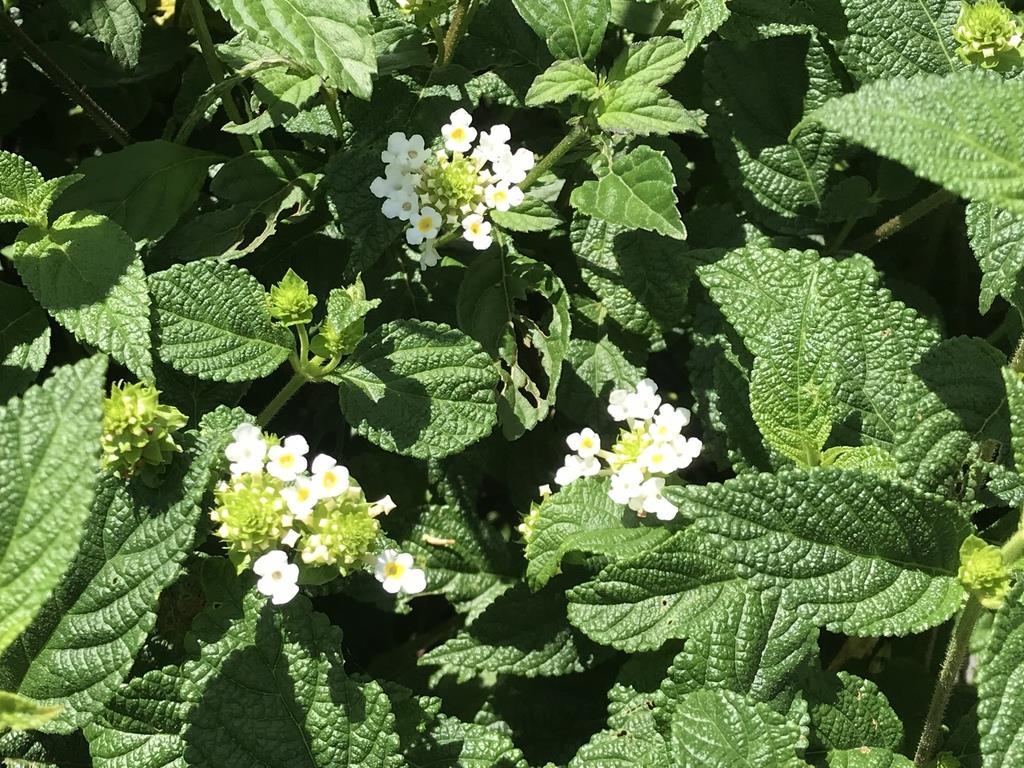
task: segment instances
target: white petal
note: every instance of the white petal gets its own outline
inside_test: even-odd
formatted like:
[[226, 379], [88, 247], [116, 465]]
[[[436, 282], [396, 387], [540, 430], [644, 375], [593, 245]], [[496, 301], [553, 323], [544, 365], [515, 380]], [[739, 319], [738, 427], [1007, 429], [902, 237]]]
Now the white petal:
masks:
[[406, 571], [402, 579], [402, 588], [405, 593], [410, 594], [417, 594], [425, 590], [426, 584], [426, 580], [424, 570], [413, 568]]

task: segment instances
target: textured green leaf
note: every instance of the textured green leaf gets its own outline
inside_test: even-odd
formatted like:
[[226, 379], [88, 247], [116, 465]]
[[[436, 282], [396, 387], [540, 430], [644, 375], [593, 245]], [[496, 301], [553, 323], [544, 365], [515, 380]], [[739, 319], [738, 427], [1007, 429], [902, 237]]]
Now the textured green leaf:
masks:
[[574, 338], [570, 343], [559, 391], [559, 410], [575, 422], [582, 424], [595, 424], [607, 418], [607, 402], [610, 392], [616, 389], [633, 389], [643, 377], [642, 371], [630, 362], [621, 348], [606, 334], [594, 340], [583, 338]]
[[38, 729], [53, 718], [60, 710], [60, 706], [47, 706], [17, 694], [5, 691], [0, 691], [0, 732], [6, 729], [21, 730]]
[[597, 77], [582, 60], [578, 59], [558, 60], [535, 79], [526, 97], [526, 106], [560, 103], [569, 99], [578, 97], [588, 101], [596, 99], [599, 94]]
[[1010, 434], [1010, 446], [1012, 453], [1014, 467], [1019, 475], [1024, 473], [1024, 379], [1019, 372], [1010, 367], [1003, 367], [1002, 372], [1009, 416]]
[[840, 58], [853, 75], [862, 82], [885, 78], [910, 77], [923, 72], [946, 73], [959, 69], [962, 65], [954, 52], [956, 46], [952, 34], [962, 5], [956, 0], [895, 0], [891, 2], [876, 0], [841, 0], [848, 24], [848, 35], [839, 48]]
[[439, 714], [438, 725], [412, 747], [407, 755], [409, 764], [445, 768], [528, 768], [528, 764], [522, 753], [514, 744], [510, 736], [503, 730], [473, 723], [463, 723], [454, 718]]
[[718, 550], [692, 531], [684, 531], [675, 535], [652, 551], [609, 564], [593, 579], [570, 590], [568, 614], [571, 621], [593, 640], [630, 652], [657, 649], [668, 639], [684, 637], [704, 623], [716, 621], [743, 600], [743, 582], [729, 564], [721, 560]]
[[675, 180], [670, 163], [663, 153], [646, 146], [640, 146], [627, 153], [619, 155], [609, 161], [599, 160], [594, 169], [599, 181], [587, 181], [572, 191], [570, 203], [582, 213], [625, 228], [652, 230], [676, 239], [685, 239], [686, 233], [676, 206]]
[[579, 58], [585, 60], [592, 59], [600, 50], [609, 18], [609, 0], [556, 0], [552, 3], [545, 0], [511, 0], [522, 17], [538, 35], [546, 41], [551, 52], [556, 58], [563, 59]]
[[490, 358], [474, 340], [460, 331], [438, 324], [411, 320], [391, 323], [364, 337], [353, 354], [339, 369], [339, 394], [342, 411], [358, 433], [387, 450], [422, 458], [439, 458], [462, 449], [490, 433], [497, 419], [494, 392], [498, 382], [497, 372]]
[[981, 735], [981, 750], [984, 768], [1010, 768], [1024, 761], [1024, 583], [1019, 582], [996, 614], [989, 640], [980, 657], [978, 671], [978, 730]]
[[970, 70], [947, 76], [923, 75], [908, 81], [896, 79], [868, 84], [854, 94], [831, 100], [808, 117], [813, 121], [904, 165], [921, 176], [967, 198], [992, 203], [1011, 212], [1024, 213], [1024, 135], [1014, 127], [1024, 118], [1024, 81], [1006, 80], [995, 74]]
[[613, 84], [597, 121], [604, 130], [618, 134], [631, 134], [641, 136], [690, 132], [702, 133], [702, 121], [692, 112], [686, 109], [677, 101], [660, 88], [643, 85], [634, 85], [631, 78], [625, 82]]
[[677, 706], [672, 726], [673, 764], [681, 768], [733, 768], [763, 766], [775, 768], [799, 768], [807, 765], [795, 756], [801, 729], [764, 704], [747, 699], [729, 690], [702, 690], [686, 695]]
[[57, 209], [61, 213], [79, 210], [88, 210], [106, 215], [122, 226], [134, 240], [151, 240], [161, 238], [194, 203], [206, 180], [208, 167], [217, 159], [215, 155], [170, 142], [157, 140], [136, 143], [118, 151], [85, 159], [78, 169], [85, 177], [61, 197]]
[[6, 151], [0, 150], [0, 222], [16, 222], [43, 227], [47, 224], [47, 209], [39, 205], [37, 198], [44, 183], [43, 177], [35, 167], [19, 155]]
[[0, 661], [0, 685], [46, 704], [61, 705], [64, 709], [42, 730], [67, 733], [88, 723], [120, 686], [156, 619], [156, 603], [161, 591], [177, 577], [182, 559], [191, 551], [201, 511], [201, 501], [210, 483], [212, 471], [224, 463], [223, 450], [244, 413], [222, 409], [206, 416], [197, 432], [188, 435], [189, 449], [165, 478], [160, 498], [152, 502], [137, 498], [116, 476], [107, 476], [98, 485], [78, 555], [53, 595], [14, 647]]
[[[620, 54], [609, 72], [609, 79], [622, 85], [637, 88], [662, 86], [674, 77], [682, 67], [692, 49], [684, 41], [672, 36], [658, 36], [640, 43], [633, 43]], [[703, 6], [703, 2], [696, 5]]]
[[581, 747], [568, 768], [635, 768], [639, 766], [646, 768], [673, 768], [667, 742], [655, 723], [654, 714], [644, 706], [631, 715], [626, 723], [616, 723], [616, 727], [597, 733]]
[[78, 550], [81, 526], [87, 517], [93, 495], [93, 483], [98, 471], [105, 358], [95, 357], [59, 369], [41, 385], [30, 388], [23, 397], [0, 407], [0, 651], [6, 649], [30, 623], [49, 596]]
[[595, 553], [621, 558], [644, 552], [660, 544], [670, 536], [668, 531], [662, 524], [644, 525], [636, 516], [611, 500], [608, 494], [608, 480], [603, 478], [582, 478], [543, 500], [529, 519], [530, 532], [526, 543], [527, 581], [533, 589], [540, 589], [559, 571], [562, 559], [567, 553], [575, 551]]
[[104, 45], [118, 65], [125, 70], [132, 70], [138, 65], [142, 42], [143, 22], [138, 9], [132, 0], [59, 0], [73, 22], [84, 32]]
[[873, 682], [845, 672], [840, 672], [835, 676], [819, 672], [819, 678], [806, 692], [809, 703], [812, 745], [834, 750], [874, 747], [896, 750], [900, 748], [904, 734], [902, 722], [884, 695]]
[[682, 14], [678, 19], [670, 22], [669, 29], [682, 32], [684, 45], [683, 52], [684, 58], [688, 58], [704, 40], [726, 22], [730, 15], [730, 9], [727, 0], [697, 0], [691, 3], [685, 2], [674, 4], [672, 10], [681, 9]]
[[244, 270], [226, 263], [205, 260], [179, 265], [150, 277], [150, 287], [156, 312], [157, 352], [161, 359], [182, 371], [203, 379], [233, 382], [255, 379], [272, 373], [291, 353], [294, 341], [288, 330], [272, 323], [266, 304], [266, 292], [257, 279]]
[[[956, 506], [936, 496], [856, 471], [827, 468], [741, 476], [720, 485], [671, 489], [672, 498], [686, 515], [695, 519], [695, 529], [711, 534], [724, 548], [725, 556], [760, 583], [782, 586], [785, 604], [793, 606], [801, 615], [832, 630], [858, 635], [904, 635], [943, 623], [962, 603], [963, 591], [956, 579], [960, 546], [969, 529]], [[865, 509], [873, 510], [870, 518], [862, 514]]]
[[50, 331], [46, 314], [26, 290], [4, 283], [0, 283], [0, 404], [23, 391], [45, 364], [50, 348]]
[[376, 74], [376, 56], [372, 36], [371, 16], [365, 0], [215, 0], [210, 3], [226, 18], [235, 30], [269, 46], [283, 56], [290, 58], [310, 72], [320, 76], [333, 88], [348, 91], [363, 99], [369, 99], [372, 91], [372, 76]]
[[141, 379], [148, 380], [153, 378], [149, 328], [149, 300], [142, 263], [136, 255], [134, 245], [117, 223], [107, 217], [85, 212], [66, 214], [57, 219], [48, 231], [32, 227], [21, 232], [14, 245], [15, 266], [26, 286], [40, 304], [61, 324], [83, 341], [111, 355], [130, 369]]
[[988, 203], [972, 202], [967, 207], [966, 217], [970, 242], [982, 272], [981, 289], [979, 296], [979, 310], [984, 313], [988, 312], [995, 298], [1000, 295], [1009, 302], [1019, 305], [1023, 303], [1020, 296], [1020, 274], [1024, 266], [1024, 216], [1002, 210]]
[[855, 749], [830, 751], [828, 755], [828, 768], [913, 768], [913, 764], [908, 758], [885, 749], [865, 747]]

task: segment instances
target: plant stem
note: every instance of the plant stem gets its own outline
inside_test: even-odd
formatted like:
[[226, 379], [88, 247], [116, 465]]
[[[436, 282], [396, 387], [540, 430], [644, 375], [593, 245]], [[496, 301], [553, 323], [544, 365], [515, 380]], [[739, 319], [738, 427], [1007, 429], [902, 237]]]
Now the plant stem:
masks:
[[260, 413], [257, 417], [257, 424], [262, 427], [266, 427], [276, 414], [286, 403], [308, 380], [306, 376], [296, 371], [289, 380], [273, 399]]
[[330, 117], [336, 132], [340, 141], [344, 135], [344, 125], [337, 106], [337, 93], [325, 85], [321, 85], [321, 95]]
[[451, 63], [456, 49], [461, 39], [465, 25], [468, 20], [470, 6], [473, 0], [459, 0], [452, 13], [448, 28], [438, 52], [433, 70], [443, 69]]
[[927, 716], [914, 757], [914, 767], [923, 768], [930, 763], [937, 746], [939, 734], [946, 708], [967, 654], [970, 637], [976, 623], [983, 612], [983, 608], [976, 598], [971, 597], [959, 616], [950, 639], [931, 700]]
[[1014, 353], [1010, 361], [1010, 367], [1015, 371], [1019, 373], [1024, 372], [1024, 335], [1022, 335], [1018, 343]]
[[74, 102], [78, 104], [90, 119], [112, 139], [123, 147], [132, 143], [132, 139], [128, 132], [55, 62], [49, 56], [41, 47], [32, 40], [10, 16], [6, 9], [0, 12], [0, 27], [22, 51], [26, 58], [33, 62], [38, 68]]
[[885, 222], [870, 233], [856, 241], [852, 247], [854, 251], [863, 252], [892, 236], [940, 206], [956, 199], [955, 195], [943, 189], [939, 189], [901, 213]]
[[587, 130], [582, 123], [576, 123], [565, 137], [542, 158], [534, 167], [519, 186], [524, 191], [549, 170], [569, 151], [587, 135]]
[[[208, 27], [200, 0], [186, 0], [193, 25], [202, 55], [214, 86], [222, 82], [226, 76], [225, 70], [216, 53], [216, 49]], [[246, 122], [241, 113], [230, 90], [222, 97], [222, 104], [230, 120], [237, 125], [241, 125]], [[249, 151], [257, 147], [253, 138], [244, 134], [238, 134], [238, 139], [244, 151]]]
[[1001, 551], [1003, 562], [1007, 568], [1012, 568], [1024, 555], [1024, 530], [1018, 530], [1003, 546]]

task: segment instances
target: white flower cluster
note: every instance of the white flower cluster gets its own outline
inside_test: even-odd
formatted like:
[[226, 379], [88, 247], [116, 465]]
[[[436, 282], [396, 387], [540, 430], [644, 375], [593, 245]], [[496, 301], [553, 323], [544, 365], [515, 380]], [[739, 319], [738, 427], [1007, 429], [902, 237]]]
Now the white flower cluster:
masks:
[[569, 435], [566, 442], [572, 452], [566, 456], [564, 464], [555, 475], [555, 483], [565, 487], [582, 476], [611, 475], [609, 495], [616, 503], [627, 505], [641, 516], [653, 514], [660, 520], [673, 520], [679, 509], [662, 495], [667, 476], [688, 466], [701, 452], [702, 444], [699, 439], [681, 434], [692, 418], [689, 410], [664, 403], [657, 393], [657, 385], [648, 378], [638, 384], [635, 391], [615, 390], [609, 396], [608, 412], [614, 420], [625, 424], [610, 450], [602, 450], [600, 436], [589, 427]]
[[507, 125], [497, 124], [488, 131], [479, 132], [472, 125], [472, 116], [461, 107], [450, 115], [450, 122], [441, 128], [445, 148], [432, 154], [428, 151], [423, 136], [395, 132], [389, 136], [387, 149], [380, 154], [385, 167], [384, 176], [375, 178], [369, 187], [375, 196], [383, 200], [382, 211], [385, 216], [407, 222], [406, 239], [409, 245], [420, 247], [422, 269], [437, 264], [438, 256], [435, 242], [445, 228], [461, 226], [463, 237], [479, 250], [486, 250], [492, 243], [491, 226], [486, 214], [491, 210], [506, 211], [522, 203], [524, 193], [517, 185], [523, 182], [535, 163], [534, 153], [523, 147], [513, 152], [508, 143], [512, 136]]
[[[301, 567], [335, 566], [342, 575], [354, 566], [370, 562], [387, 592], [412, 594], [425, 589], [425, 573], [412, 567], [412, 556], [389, 549], [373, 557], [379, 531], [378, 516], [387, 514], [396, 506], [389, 495], [375, 502], [367, 502], [360, 486], [351, 477], [347, 468], [325, 453], [308, 460], [309, 446], [304, 437], [295, 434], [280, 441], [245, 422], [232, 431], [233, 440], [224, 451], [230, 463], [231, 481], [222, 482], [215, 491], [217, 505], [209, 515], [218, 526], [217, 533], [242, 563], [259, 554], [251, 566], [260, 578], [256, 587], [275, 604], [287, 603], [297, 594]], [[297, 552], [297, 562], [289, 562], [289, 551]]]

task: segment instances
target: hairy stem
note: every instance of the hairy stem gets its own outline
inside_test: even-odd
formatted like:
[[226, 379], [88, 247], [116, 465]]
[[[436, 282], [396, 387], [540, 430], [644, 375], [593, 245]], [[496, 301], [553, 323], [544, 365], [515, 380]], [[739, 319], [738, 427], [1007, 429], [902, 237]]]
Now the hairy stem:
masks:
[[337, 93], [325, 85], [321, 86], [321, 95], [339, 140], [344, 136], [344, 124], [338, 110], [337, 99], [338, 101]]
[[261, 411], [257, 417], [257, 424], [262, 427], [266, 427], [273, 418], [278, 412], [287, 402], [308, 380], [306, 376], [300, 372], [296, 371], [290, 379], [267, 406]]
[[1018, 530], [1003, 546], [1001, 552], [1003, 561], [1007, 568], [1014, 567], [1024, 554], [1024, 530]]
[[[216, 48], [209, 30], [201, 4], [201, 0], [186, 0], [189, 12], [204, 61], [214, 86], [219, 84], [226, 78], [226, 72], [216, 53]], [[236, 125], [241, 125], [246, 122], [235, 101], [230, 88], [223, 96], [221, 100], [229, 119]], [[256, 141], [251, 137], [244, 134], [238, 134], [238, 140], [245, 152], [256, 148]]]
[[587, 130], [582, 123], [577, 123], [562, 140], [537, 163], [519, 186], [524, 191], [555, 165], [561, 158], [587, 136]]
[[88, 117], [112, 139], [123, 147], [132, 143], [132, 139], [128, 132], [55, 62], [49, 56], [46, 52], [27, 35], [6, 11], [0, 12], [0, 28], [22, 51], [26, 58], [36, 65], [39, 69], [73, 101], [79, 105]]
[[1019, 373], [1024, 372], [1024, 335], [1022, 335], [1018, 343], [1014, 353], [1010, 361], [1010, 367], [1015, 371]]
[[462, 37], [464, 29], [468, 21], [470, 8], [473, 0], [459, 0], [452, 13], [448, 28], [439, 48], [434, 67], [435, 70], [443, 69], [451, 63], [456, 49]]
[[894, 235], [917, 221], [935, 209], [956, 199], [955, 195], [943, 189], [940, 189], [879, 226], [875, 230], [856, 241], [852, 246], [854, 251], [863, 252]]
[[943, 663], [934, 689], [925, 723], [914, 755], [914, 767], [921, 768], [928, 766], [933, 757], [938, 743], [939, 735], [947, 705], [966, 657], [971, 634], [977, 621], [983, 613], [983, 608], [976, 598], [971, 597], [959, 616], [949, 641]]

